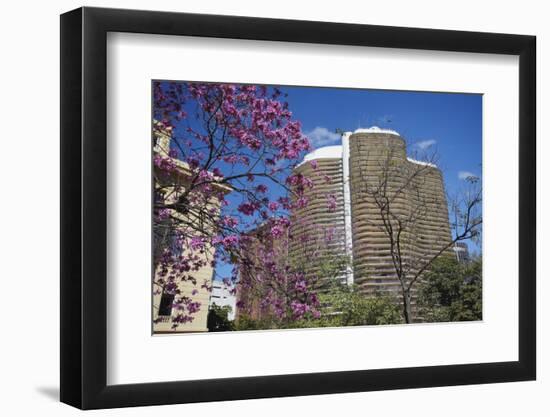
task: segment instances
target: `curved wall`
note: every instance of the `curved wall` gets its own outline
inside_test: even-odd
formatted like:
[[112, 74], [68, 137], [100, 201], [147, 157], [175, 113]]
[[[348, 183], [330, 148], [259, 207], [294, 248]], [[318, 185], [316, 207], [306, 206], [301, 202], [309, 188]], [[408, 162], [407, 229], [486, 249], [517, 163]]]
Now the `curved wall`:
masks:
[[[314, 169], [309, 161], [302, 164], [295, 169], [295, 173], [300, 173], [312, 180], [314, 186], [304, 193], [309, 202], [306, 207], [292, 210], [291, 237], [289, 244], [290, 255], [309, 263], [309, 269], [313, 272], [317, 272], [323, 262], [345, 254], [344, 192], [343, 187], [343, 171], [341, 151], [339, 157], [327, 157], [313, 158], [318, 166]], [[336, 205], [332, 211], [328, 209], [328, 196], [335, 197]]]
[[412, 265], [412, 272], [422, 259], [434, 254], [450, 238], [447, 204], [440, 170], [434, 166], [413, 162], [407, 159], [405, 142], [398, 134], [386, 133], [361, 132], [350, 135], [350, 180], [353, 240], [354, 276], [355, 281], [365, 293], [383, 293], [394, 294], [399, 292], [400, 286], [392, 261], [390, 240], [373, 195], [374, 190], [382, 190], [377, 195], [389, 197], [390, 202], [390, 210], [399, 220], [418, 218], [410, 223], [411, 227], [404, 227], [400, 237], [404, 254], [403, 258]]

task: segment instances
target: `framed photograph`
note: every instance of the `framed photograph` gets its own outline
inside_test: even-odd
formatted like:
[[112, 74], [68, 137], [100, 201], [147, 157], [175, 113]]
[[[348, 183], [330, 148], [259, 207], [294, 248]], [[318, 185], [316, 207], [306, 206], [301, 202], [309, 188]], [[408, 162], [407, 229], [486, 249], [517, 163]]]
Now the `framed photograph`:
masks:
[[61, 15], [61, 401], [82, 409], [105, 408], [532, 380], [536, 377], [535, 37], [531, 36], [83, 7]]

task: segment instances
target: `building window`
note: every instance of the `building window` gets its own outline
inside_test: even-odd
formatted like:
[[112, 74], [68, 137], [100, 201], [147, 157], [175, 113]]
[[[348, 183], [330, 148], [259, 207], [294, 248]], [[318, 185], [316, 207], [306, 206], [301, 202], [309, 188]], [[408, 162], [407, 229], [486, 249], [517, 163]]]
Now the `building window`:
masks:
[[176, 234], [172, 232], [169, 237], [169, 247], [173, 257], [177, 259], [181, 257], [183, 253], [183, 246], [181, 243], [180, 238], [181, 237]]
[[174, 300], [174, 295], [172, 294], [163, 293], [161, 297], [158, 313], [159, 316], [171, 316], [173, 302]]

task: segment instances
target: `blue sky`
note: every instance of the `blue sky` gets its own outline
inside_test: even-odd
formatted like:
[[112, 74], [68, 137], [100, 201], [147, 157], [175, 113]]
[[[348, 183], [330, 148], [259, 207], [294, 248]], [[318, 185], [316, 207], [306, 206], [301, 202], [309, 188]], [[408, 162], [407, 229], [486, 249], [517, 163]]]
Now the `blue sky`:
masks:
[[[408, 141], [409, 153], [426, 148], [437, 151], [439, 158], [438, 164], [443, 173], [447, 190], [451, 192], [463, 184], [460, 175], [467, 172], [480, 176], [482, 156], [482, 95], [421, 92], [406, 92], [375, 90], [363, 90], [320, 88], [284, 87], [294, 117], [302, 122], [304, 133], [315, 133], [315, 128], [326, 128], [330, 134], [337, 128], [347, 131], [352, 131], [360, 127], [378, 126], [395, 130]], [[315, 147], [341, 143], [337, 135], [311, 134]]]

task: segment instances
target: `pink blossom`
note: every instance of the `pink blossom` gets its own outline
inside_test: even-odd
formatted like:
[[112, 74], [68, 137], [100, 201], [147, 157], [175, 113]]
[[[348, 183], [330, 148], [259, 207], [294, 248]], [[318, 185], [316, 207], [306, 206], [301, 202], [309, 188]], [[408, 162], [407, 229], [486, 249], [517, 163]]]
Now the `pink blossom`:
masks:
[[304, 293], [307, 289], [307, 285], [305, 280], [300, 280], [295, 282], [295, 286], [294, 287], [296, 291]]
[[200, 310], [201, 304], [200, 302], [191, 302], [187, 304], [187, 310], [189, 314], [193, 314], [198, 312]]
[[336, 209], [337, 205], [337, 201], [335, 196], [333, 195], [328, 195], [327, 198], [327, 205], [328, 209], [330, 212], [334, 212]]
[[235, 155], [231, 155], [223, 157], [223, 160], [228, 163], [234, 164], [238, 162], [239, 161], [239, 157], [238, 156], [234, 154]]
[[201, 170], [199, 173], [199, 179], [203, 181], [209, 181], [213, 180], [213, 173], [210, 172], [205, 170]]
[[280, 217], [274, 220], [274, 222], [280, 226], [284, 228], [289, 228], [291, 223], [290, 224], [290, 219], [287, 217]]
[[222, 221], [223, 224], [228, 227], [234, 227], [238, 225], [238, 220], [235, 218], [231, 216], [223, 216]]
[[306, 304], [293, 300], [291, 303], [291, 307], [293, 315], [295, 319], [299, 319], [303, 317], [309, 310], [309, 306]]
[[217, 167], [212, 170], [213, 175], [220, 178], [223, 178], [224, 176], [220, 169]]
[[158, 220], [162, 221], [168, 219], [170, 216], [170, 210], [168, 209], [160, 209], [158, 213]]
[[225, 247], [228, 248], [237, 246], [239, 239], [237, 235], [232, 235], [225, 237], [222, 242]]
[[266, 185], [261, 184], [256, 187], [256, 191], [260, 193], [266, 193], [268, 189]]
[[240, 204], [238, 207], [238, 211], [239, 211], [244, 214], [250, 216], [254, 214], [255, 208], [253, 204], [249, 202], [247, 202]]
[[215, 236], [213, 236], [211, 240], [212, 244], [215, 245], [222, 243], [224, 238], [222, 237], [224, 236], [217, 235]]
[[164, 157], [158, 154], [156, 154], [153, 159], [153, 162], [155, 166], [159, 169], [168, 173], [173, 172], [175, 172], [177, 168], [176, 164], [173, 160], [173, 159], [168, 157]]
[[294, 207], [299, 209], [302, 208], [306, 207], [308, 203], [308, 201], [307, 197], [303, 196], [299, 198], [298, 198], [294, 204]]
[[192, 237], [190, 241], [190, 246], [192, 250], [199, 250], [204, 248], [204, 239], [201, 237]]
[[276, 225], [271, 228], [271, 235], [276, 238], [277, 238], [283, 235], [284, 231], [282, 227], [280, 225]]

